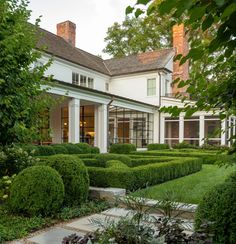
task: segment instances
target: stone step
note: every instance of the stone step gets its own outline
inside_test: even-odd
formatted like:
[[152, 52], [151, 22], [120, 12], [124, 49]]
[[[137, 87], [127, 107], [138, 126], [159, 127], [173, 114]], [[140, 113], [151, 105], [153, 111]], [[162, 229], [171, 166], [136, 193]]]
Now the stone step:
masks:
[[97, 230], [98, 229], [102, 229], [102, 227], [97, 223], [101, 223], [105, 225], [106, 225], [110, 222], [117, 221], [120, 219], [117, 217], [109, 216], [102, 214], [95, 214], [90, 216], [78, 219], [78, 220], [71, 222], [65, 225], [65, 228], [68, 228], [74, 230], [85, 232], [93, 232]]

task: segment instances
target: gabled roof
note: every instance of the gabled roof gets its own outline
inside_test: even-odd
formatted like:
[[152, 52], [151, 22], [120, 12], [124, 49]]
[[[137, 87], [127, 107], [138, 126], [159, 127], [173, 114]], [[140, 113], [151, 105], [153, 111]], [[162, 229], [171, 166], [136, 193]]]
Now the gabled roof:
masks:
[[163, 69], [170, 58], [174, 56], [174, 49], [166, 49], [143, 53], [129, 56], [121, 58], [114, 58], [106, 60], [80, 49], [72, 46], [61, 37], [54, 34], [43, 29], [39, 28], [39, 40], [37, 45], [39, 49], [43, 46], [47, 47], [46, 48], [45, 52], [54, 56], [96, 71], [106, 75], [113, 76], [142, 72], [158, 70], [159, 69]]
[[134, 73], [150, 71], [156, 70], [163, 69], [170, 59], [170, 58], [174, 56], [174, 49], [172, 48], [170, 49], [165, 49], [147, 52], [139, 54], [127, 56], [122, 58], [115, 58], [107, 60], [105, 60], [105, 63], [110, 72], [113, 76]]

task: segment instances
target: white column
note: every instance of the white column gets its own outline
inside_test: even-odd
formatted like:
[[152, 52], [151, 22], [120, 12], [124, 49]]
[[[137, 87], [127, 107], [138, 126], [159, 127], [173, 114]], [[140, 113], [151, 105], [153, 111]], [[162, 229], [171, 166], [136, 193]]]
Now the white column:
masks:
[[226, 128], [227, 119], [223, 119], [225, 120], [222, 120], [221, 125], [221, 144], [222, 146], [226, 145], [226, 132], [227, 126]]
[[179, 119], [179, 141], [180, 143], [183, 142], [184, 138], [184, 115], [180, 114]]
[[204, 144], [205, 132], [205, 126], [204, 115], [200, 115], [199, 120], [199, 146], [202, 146]]
[[164, 115], [163, 117], [161, 113], [160, 118], [160, 143], [162, 143], [162, 145], [165, 141], [165, 120]]
[[153, 122], [154, 123], [153, 126], [153, 142], [156, 143], [160, 143], [159, 140], [159, 132], [160, 134], [159, 129], [159, 122], [160, 124], [159, 117], [159, 112], [157, 111], [155, 111], [153, 115], [154, 115]]
[[108, 115], [107, 106], [106, 104], [102, 104], [97, 107], [97, 124], [96, 137], [97, 135], [96, 143], [99, 148], [100, 148], [100, 152], [103, 153], [107, 152], [107, 148], [108, 132]]
[[77, 143], [80, 142], [80, 100], [78, 99], [72, 98], [69, 102], [68, 106], [69, 112], [69, 142], [73, 143]]

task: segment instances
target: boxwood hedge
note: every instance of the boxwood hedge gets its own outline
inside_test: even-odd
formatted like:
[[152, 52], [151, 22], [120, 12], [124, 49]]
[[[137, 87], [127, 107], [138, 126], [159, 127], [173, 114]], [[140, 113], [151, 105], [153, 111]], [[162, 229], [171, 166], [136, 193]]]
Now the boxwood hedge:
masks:
[[[149, 186], [161, 183], [169, 180], [187, 175], [201, 170], [202, 164], [202, 159], [190, 158], [183, 158], [181, 159], [177, 159], [170, 162], [162, 163], [155, 163], [136, 167], [132, 168], [128, 167], [115, 167], [115, 168], [111, 166], [107, 168], [97, 167], [88, 167], [89, 176], [91, 185], [101, 187], [118, 187], [125, 188], [128, 190], [135, 190]], [[105, 163], [104, 167], [107, 165]]]
[[148, 144], [148, 145], [147, 147], [148, 151], [153, 150], [157, 150], [170, 149], [170, 146], [168, 144], [164, 144], [152, 143], [153, 144]]
[[109, 151], [111, 153], [124, 154], [128, 154], [136, 151], [136, 146], [133, 144], [123, 143], [125, 144], [112, 144]]

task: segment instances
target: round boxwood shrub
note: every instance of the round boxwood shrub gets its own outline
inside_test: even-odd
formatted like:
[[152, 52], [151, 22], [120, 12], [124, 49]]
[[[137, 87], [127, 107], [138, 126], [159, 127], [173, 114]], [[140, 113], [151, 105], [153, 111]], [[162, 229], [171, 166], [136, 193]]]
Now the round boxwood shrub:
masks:
[[54, 155], [47, 159], [47, 165], [48, 165], [58, 171], [58, 172], [61, 176], [65, 187], [65, 204], [70, 206], [80, 204], [86, 201], [88, 194], [89, 182], [89, 178], [88, 174], [87, 169], [81, 159], [78, 158], [72, 155]]
[[109, 152], [111, 153], [124, 154], [128, 154], [136, 151], [136, 146], [133, 144], [123, 143], [125, 144], [112, 144], [110, 147], [110, 148]]
[[223, 243], [232, 244], [236, 243], [236, 184], [236, 180], [235, 182], [236, 177], [232, 178], [232, 176], [229, 180], [222, 184], [218, 185], [205, 195], [199, 205], [196, 214], [195, 220], [195, 224], [197, 229], [206, 222], [212, 222], [212, 229], [211, 231], [214, 236], [214, 243], [222, 244]]
[[65, 147], [61, 144], [52, 144], [52, 146], [54, 150], [55, 154], [68, 154], [68, 151], [66, 147]]
[[147, 146], [148, 151], [153, 150], [157, 150], [170, 149], [170, 148], [168, 144], [164, 144], [152, 143], [153, 144], [148, 144], [148, 148]]
[[131, 164], [131, 160], [130, 157], [126, 156], [127, 155], [111, 154], [106, 153], [102, 154], [96, 155], [95, 159], [97, 160], [98, 165], [100, 165], [100, 167], [105, 167], [107, 161], [112, 160], [118, 160], [125, 164], [129, 166]]
[[41, 215], [46, 216], [54, 213], [58, 211], [62, 205], [64, 198], [64, 186], [61, 177], [58, 172], [50, 167], [46, 166], [33, 166], [23, 170], [17, 175], [12, 184], [10, 192], [9, 205], [11, 209], [15, 212], [33, 216], [37, 215]]

